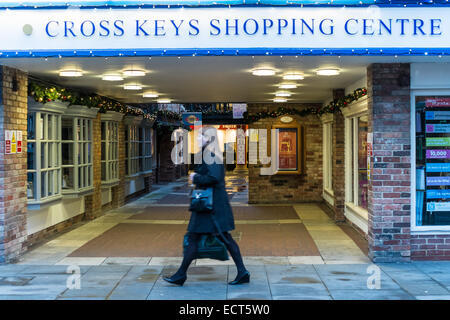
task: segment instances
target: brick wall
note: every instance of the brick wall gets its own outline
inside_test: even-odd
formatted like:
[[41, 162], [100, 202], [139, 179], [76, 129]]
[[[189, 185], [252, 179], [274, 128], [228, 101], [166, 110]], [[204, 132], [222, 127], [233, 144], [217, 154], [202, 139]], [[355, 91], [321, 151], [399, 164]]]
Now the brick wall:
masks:
[[[26, 142], [27, 136], [27, 93], [28, 79], [26, 74], [18, 70], [10, 68], [4, 66], [0, 66], [0, 263], [14, 262], [26, 249], [25, 243], [27, 234], [26, 225], [26, 207], [27, 203], [26, 192], [26, 184], [27, 178], [26, 174], [27, 164]], [[21, 130], [23, 138], [23, 153], [6, 155], [4, 154], [5, 146], [5, 130]], [[17, 91], [13, 91], [13, 82], [17, 79]]]
[[374, 148], [372, 179], [369, 184], [369, 209], [369, 229], [368, 233], [369, 249], [369, 257], [375, 262], [410, 260], [411, 251], [410, 242], [410, 224], [411, 202], [410, 185], [411, 181], [410, 170], [411, 165], [410, 148], [410, 64], [370, 64], [367, 70], [368, 84], [369, 132], [373, 132]]
[[344, 213], [345, 201], [345, 120], [342, 114], [338, 113], [333, 115], [332, 136], [333, 134], [332, 143], [332, 183], [334, 198], [334, 206], [333, 204], [334, 218], [337, 221], [344, 221], [345, 219]]
[[[300, 175], [285, 175], [261, 176], [260, 173], [261, 164], [254, 165], [248, 164], [249, 178], [249, 203], [282, 203], [322, 201], [323, 170], [322, 165], [322, 140], [323, 136], [322, 131], [322, 126], [319, 118], [313, 114], [305, 117], [294, 117], [299, 123], [304, 126], [306, 155], [305, 164], [305, 173]], [[263, 110], [270, 111], [276, 111], [281, 104], [248, 104], [248, 110], [249, 114], [255, 113]], [[278, 119], [271, 118], [267, 118], [251, 124], [250, 123], [249, 128], [257, 129], [261, 128], [270, 129], [272, 124]], [[297, 108], [302, 109], [313, 105], [295, 104], [289, 104], [288, 107]]]
[[450, 235], [411, 235], [411, 260], [450, 260]]
[[101, 115], [102, 114], [98, 113], [96, 118], [93, 119], [93, 181], [93, 185], [94, 189], [92, 194], [85, 197], [85, 215], [86, 219], [94, 219], [102, 214], [102, 202], [101, 179]]

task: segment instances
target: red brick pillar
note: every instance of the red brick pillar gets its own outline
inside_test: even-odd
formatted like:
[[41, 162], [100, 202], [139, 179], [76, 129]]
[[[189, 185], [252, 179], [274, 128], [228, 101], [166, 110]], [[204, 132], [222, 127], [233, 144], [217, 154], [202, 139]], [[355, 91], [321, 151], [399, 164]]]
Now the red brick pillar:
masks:
[[125, 203], [125, 160], [126, 156], [125, 143], [125, 129], [126, 127], [123, 120], [119, 122], [118, 130], [119, 146], [118, 144], [119, 152], [119, 181], [118, 185], [114, 186], [112, 189], [112, 208], [117, 208], [123, 206]]
[[102, 212], [102, 202], [101, 179], [101, 115], [102, 114], [98, 113], [96, 118], [92, 120], [93, 128], [93, 185], [94, 189], [92, 194], [85, 197], [85, 215], [87, 219], [94, 219], [100, 216]]
[[332, 130], [333, 135], [332, 140], [332, 183], [334, 198], [334, 204], [333, 208], [335, 221], [344, 221], [345, 219], [344, 211], [345, 207], [345, 120], [343, 115], [339, 113], [333, 115], [334, 120]]
[[373, 132], [373, 144], [372, 175], [369, 185], [368, 201], [369, 205], [368, 209], [369, 217], [368, 225], [369, 257], [375, 262], [410, 261], [410, 225], [411, 201], [410, 186], [411, 182], [410, 117], [410, 64], [396, 64], [372, 64], [367, 68], [369, 123], [369, 132]]
[[[27, 154], [26, 150], [27, 120], [27, 93], [28, 79], [26, 73], [4, 66], [0, 66], [0, 264], [14, 262], [26, 249], [25, 243], [27, 235], [26, 225], [28, 220], [26, 216], [27, 204], [26, 184], [27, 178]], [[5, 130], [14, 130], [21, 131], [23, 139], [22, 144], [23, 148], [22, 153], [10, 154], [5, 154]]]

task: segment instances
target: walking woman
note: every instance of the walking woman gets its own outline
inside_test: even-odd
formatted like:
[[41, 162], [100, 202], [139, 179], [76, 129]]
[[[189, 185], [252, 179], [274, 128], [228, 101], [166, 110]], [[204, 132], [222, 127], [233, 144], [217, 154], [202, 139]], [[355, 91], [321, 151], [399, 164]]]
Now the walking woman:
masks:
[[[250, 274], [245, 268], [238, 245], [231, 236], [229, 232], [235, 228], [234, 220], [232, 211], [225, 188], [225, 172], [223, 162], [217, 163], [214, 158], [218, 152], [211, 154], [213, 160], [205, 158], [205, 147], [209, 153], [207, 146], [215, 143], [218, 147], [217, 133], [217, 129], [209, 127], [203, 129], [201, 134], [199, 134], [199, 143], [202, 147], [202, 163], [194, 167], [194, 172], [190, 176], [190, 184], [195, 184], [197, 188], [213, 188], [213, 213], [219, 226], [223, 236], [227, 240], [225, 244], [237, 267], [237, 274], [236, 279], [228, 283], [231, 285], [246, 283], [250, 281]], [[187, 278], [186, 274], [189, 266], [196, 256], [197, 248], [197, 243], [201, 234], [210, 233], [219, 233], [213, 221], [210, 213], [202, 213], [193, 211], [190, 220], [188, 227], [188, 245], [184, 253], [183, 260], [177, 272], [170, 277], [164, 277], [165, 281], [182, 286]]]

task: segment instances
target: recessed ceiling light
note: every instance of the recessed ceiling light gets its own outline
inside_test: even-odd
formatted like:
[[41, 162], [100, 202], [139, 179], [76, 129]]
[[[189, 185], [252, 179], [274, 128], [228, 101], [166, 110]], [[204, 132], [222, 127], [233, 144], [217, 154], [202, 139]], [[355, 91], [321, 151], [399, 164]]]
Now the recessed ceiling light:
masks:
[[129, 69], [131, 70], [127, 70], [123, 71], [123, 75], [128, 76], [145, 76], [145, 71], [141, 70], [137, 70]]
[[156, 103], [162, 103], [160, 104], [169, 103], [172, 101], [169, 99], [160, 99], [156, 101], [158, 102]]
[[102, 76], [102, 80], [107, 81], [122, 81], [123, 79], [123, 77], [117, 74], [107, 74]]
[[66, 77], [81, 77], [83, 74], [83, 72], [78, 70], [64, 70], [59, 72], [59, 76]]
[[158, 94], [153, 92], [146, 92], [148, 93], [143, 93], [143, 97], [146, 98], [157, 98], [158, 96]]
[[272, 102], [280, 103], [287, 102], [287, 99], [285, 98], [276, 98], [272, 100], [274, 101]]
[[142, 86], [138, 84], [127, 84], [122, 87], [126, 90], [141, 90], [142, 88]]
[[299, 73], [288, 73], [283, 76], [284, 81], [285, 80], [302, 80], [304, 79], [304, 75]]
[[256, 76], [271, 76], [276, 74], [275, 70], [266, 68], [259, 68], [261, 69], [256, 69], [252, 71], [252, 74]]
[[328, 76], [338, 75], [340, 72], [340, 70], [335, 68], [328, 68], [324, 69], [320, 69], [316, 71], [316, 73], [317, 75]]
[[278, 97], [287, 97], [291, 96], [291, 93], [289, 92], [283, 91], [279, 91], [281, 92], [277, 92], [274, 94]]
[[280, 84], [279, 87], [279, 88], [284, 89], [292, 89], [297, 88], [297, 85], [294, 83], [282, 83], [284, 84]]

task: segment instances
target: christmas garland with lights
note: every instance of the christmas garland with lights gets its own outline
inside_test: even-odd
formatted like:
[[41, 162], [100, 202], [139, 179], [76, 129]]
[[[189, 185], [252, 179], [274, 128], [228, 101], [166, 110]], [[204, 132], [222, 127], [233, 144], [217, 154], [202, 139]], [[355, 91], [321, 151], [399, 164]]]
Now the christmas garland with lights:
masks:
[[294, 108], [279, 107], [276, 111], [264, 111], [258, 112], [254, 114], [249, 115], [247, 111], [244, 114], [244, 120], [248, 123], [255, 122], [265, 118], [276, 118], [285, 115], [294, 115], [302, 117], [310, 115], [315, 115], [320, 116], [327, 113], [334, 113], [341, 112], [341, 109], [346, 107], [352, 102], [358, 100], [363, 97], [367, 95], [367, 88], [357, 88], [353, 93], [349, 94], [342, 98], [333, 101], [324, 107], [318, 108], [311, 107], [309, 108], [299, 110]]
[[140, 108], [129, 106], [115, 100], [95, 94], [89, 94], [52, 85], [46, 85], [30, 80], [28, 88], [28, 94], [36, 101], [44, 104], [53, 101], [69, 102], [69, 105], [82, 105], [90, 108], [94, 107], [99, 108], [101, 113], [105, 113], [107, 111], [113, 111], [122, 113], [126, 115], [138, 116], [142, 116], [146, 119], [153, 121], [159, 121], [157, 120], [172, 122], [181, 121], [181, 115], [175, 112], [168, 110], [157, 110], [149, 112]]

